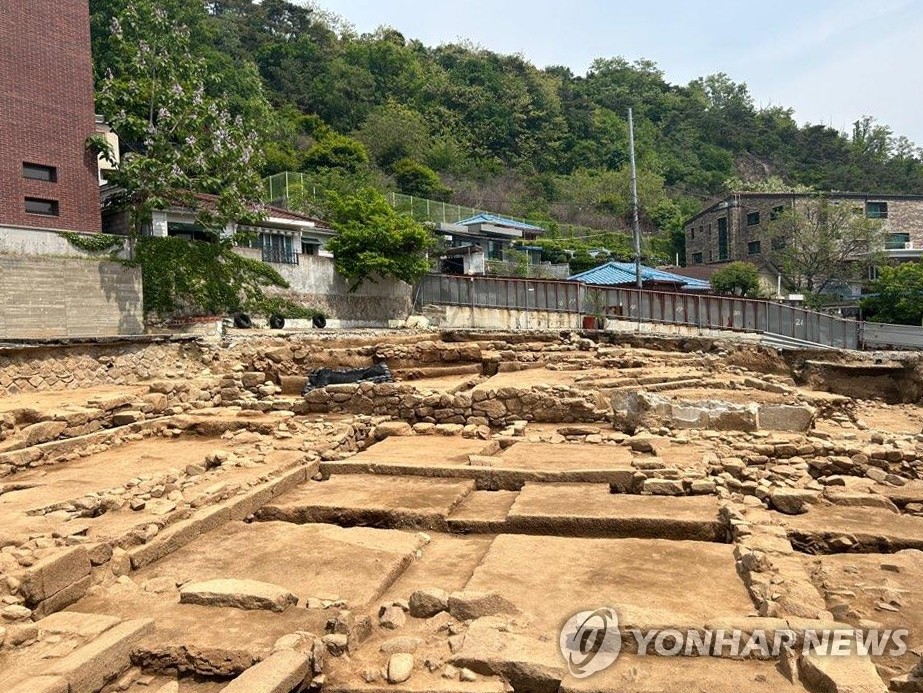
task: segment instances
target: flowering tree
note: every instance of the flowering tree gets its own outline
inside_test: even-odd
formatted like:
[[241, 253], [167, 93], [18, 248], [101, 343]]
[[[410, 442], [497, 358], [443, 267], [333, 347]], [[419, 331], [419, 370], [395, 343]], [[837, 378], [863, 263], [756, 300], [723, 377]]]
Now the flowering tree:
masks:
[[[230, 116], [225, 100], [207, 95], [208, 75], [205, 62], [191, 53], [189, 29], [176, 23], [168, 11], [153, 0], [129, 0], [122, 11], [111, 21], [110, 53], [111, 61], [97, 89], [97, 107], [122, 141], [122, 156], [118, 162], [98, 138], [93, 142], [117, 169], [106, 177], [124, 191], [123, 200], [131, 211], [132, 225], [136, 233], [155, 209], [178, 205], [196, 209], [198, 222], [205, 228], [220, 229], [230, 222], [253, 222], [262, 215], [257, 201], [261, 192], [256, 159], [260, 149], [259, 136], [238, 117]], [[200, 205], [195, 195], [205, 192], [216, 196], [214, 204]]]

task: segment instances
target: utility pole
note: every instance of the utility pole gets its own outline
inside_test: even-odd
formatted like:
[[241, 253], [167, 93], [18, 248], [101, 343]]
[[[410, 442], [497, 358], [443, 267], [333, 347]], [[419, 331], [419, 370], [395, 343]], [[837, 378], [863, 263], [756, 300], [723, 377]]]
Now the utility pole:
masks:
[[638, 289], [642, 289], [641, 260], [641, 243], [640, 239], [638, 201], [637, 188], [637, 174], [636, 167], [632, 108], [629, 107], [628, 112], [631, 177], [632, 212], [633, 214], [633, 223], [632, 227], [634, 248], [636, 283]]

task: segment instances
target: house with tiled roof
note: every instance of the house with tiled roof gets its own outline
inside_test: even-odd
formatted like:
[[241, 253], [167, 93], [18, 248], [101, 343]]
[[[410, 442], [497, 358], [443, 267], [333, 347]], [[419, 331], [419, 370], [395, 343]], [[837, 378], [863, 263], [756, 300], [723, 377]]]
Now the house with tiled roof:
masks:
[[[612, 261], [569, 277], [570, 280], [596, 286], [629, 287], [636, 287], [636, 268], [634, 263]], [[685, 291], [694, 292], [707, 292], [711, 290], [711, 284], [707, 281], [677, 274], [663, 270], [641, 265], [642, 288], [649, 290]]]
[[[327, 242], [335, 233], [331, 226], [320, 219], [279, 207], [270, 205], [262, 207], [263, 217], [259, 222], [244, 224], [230, 223], [220, 235], [229, 236], [240, 230], [249, 232], [244, 247], [260, 251], [259, 255], [263, 261], [273, 264], [299, 264], [300, 258], [305, 255], [332, 256], [325, 248]], [[180, 237], [192, 240], [210, 240], [215, 238], [214, 232], [202, 228], [196, 219], [197, 209], [185, 204], [178, 204], [159, 210], [154, 210], [149, 221], [142, 229], [142, 234], [158, 237]], [[124, 209], [106, 204], [106, 200], [117, 194], [117, 190], [105, 185], [102, 189], [103, 203], [103, 231], [113, 234], [126, 234], [128, 230], [128, 214]], [[194, 197], [197, 206], [209, 208], [217, 203], [217, 196], [197, 193]]]

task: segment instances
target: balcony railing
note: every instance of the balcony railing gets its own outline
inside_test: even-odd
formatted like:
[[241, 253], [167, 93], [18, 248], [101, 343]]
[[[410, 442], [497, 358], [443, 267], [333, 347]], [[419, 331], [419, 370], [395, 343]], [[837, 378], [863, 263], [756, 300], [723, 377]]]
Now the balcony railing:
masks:
[[276, 248], [272, 248], [264, 246], [262, 249], [262, 261], [268, 263], [295, 265], [299, 265], [299, 255], [291, 250]]

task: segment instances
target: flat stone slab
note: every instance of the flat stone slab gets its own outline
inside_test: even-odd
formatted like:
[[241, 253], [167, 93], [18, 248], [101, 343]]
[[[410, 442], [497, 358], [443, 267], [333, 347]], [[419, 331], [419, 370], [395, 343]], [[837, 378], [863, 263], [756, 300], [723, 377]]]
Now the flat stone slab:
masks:
[[208, 606], [223, 606], [249, 610], [260, 609], [281, 612], [297, 603], [298, 598], [286, 589], [274, 584], [254, 580], [221, 579], [202, 582], [185, 583], [180, 590], [180, 602]]
[[583, 679], [575, 679], [567, 675], [560, 686], [559, 693], [663, 693], [667, 691], [686, 691], [693, 693], [803, 693], [807, 690], [800, 684], [790, 682], [778, 669], [775, 662], [752, 660], [735, 660], [711, 657], [665, 657], [632, 655], [622, 653], [612, 666]]
[[923, 645], [923, 596], [919, 588], [923, 581], [923, 553], [914, 549], [891, 554], [839, 554], [804, 558], [808, 571], [814, 574], [815, 582], [837, 620], [858, 626], [860, 620], [880, 622], [882, 630], [908, 629], [908, 653], [900, 657], [872, 657], [876, 664], [883, 664], [899, 673], [909, 673], [920, 659], [911, 651]]
[[469, 455], [491, 454], [496, 448], [496, 442], [452, 436], [392, 436], [349, 458], [349, 461], [359, 463], [395, 463], [409, 466], [456, 465], [467, 465]]
[[603, 539], [513, 535], [499, 535], [466, 585], [465, 590], [497, 592], [532, 617], [539, 634], [557, 633], [565, 621], [579, 611], [606, 606], [615, 608], [623, 625], [653, 624], [676, 626], [700, 626], [717, 617], [749, 615], [755, 609], [736, 570], [732, 546], [717, 543], [652, 539]]
[[[788, 531], [789, 537], [795, 546], [811, 553], [832, 553], [848, 551], [887, 553], [905, 549], [923, 549], [923, 518], [907, 515], [900, 515], [885, 509], [865, 507], [859, 509], [847, 506], [818, 506], [809, 506], [808, 513], [792, 516], [778, 514]], [[848, 538], [848, 544], [838, 540], [843, 537]]]
[[503, 693], [509, 691], [503, 682], [495, 678], [479, 677], [477, 681], [471, 682], [463, 682], [455, 680], [447, 680], [436, 674], [430, 674], [424, 670], [416, 670], [411, 678], [400, 684], [391, 684], [384, 682], [373, 683], [369, 684], [361, 681], [353, 681], [346, 683], [331, 682], [324, 686], [324, 693]]
[[501, 466], [512, 468], [549, 471], [564, 470], [572, 471], [583, 470], [605, 471], [612, 469], [630, 469], [632, 458], [630, 448], [614, 445], [567, 443], [549, 443], [517, 442], [504, 450], [499, 455]]
[[279, 497], [259, 510], [255, 516], [261, 520], [278, 520], [302, 524], [314, 522], [337, 524], [343, 526], [367, 526], [438, 531], [445, 531], [447, 517], [475, 488], [475, 481], [411, 476], [354, 475], [336, 475], [324, 482], [309, 482]]
[[527, 483], [519, 494], [509, 511], [506, 531], [518, 533], [592, 537], [625, 537], [709, 541], [725, 541], [727, 529], [719, 519], [717, 498], [711, 496], [685, 497], [643, 496], [611, 493], [608, 484], [543, 484]]
[[190, 463], [201, 463], [207, 454], [226, 445], [225, 440], [194, 437], [186, 437], [181, 440], [167, 440], [160, 438], [145, 439], [114, 447], [106, 451], [68, 462], [26, 471], [15, 475], [15, 483], [28, 487], [0, 494], [0, 516], [22, 514], [83, 496], [93, 492], [115, 487], [139, 475], [163, 473], [172, 468], [183, 468]]
[[331, 525], [313, 524], [299, 525], [282, 522], [262, 522], [256, 523], [228, 522], [146, 568], [141, 575], [146, 579], [163, 576], [175, 578], [178, 584], [223, 579], [256, 580], [277, 584], [301, 598], [330, 596], [345, 600], [354, 608], [373, 602], [412, 561], [423, 540], [415, 534], [396, 531], [359, 527], [346, 529]]
[[630, 489], [635, 470], [631, 467], [631, 453], [626, 447], [585, 444], [561, 444], [517, 442], [501, 453], [495, 440], [479, 452], [470, 454], [461, 459], [457, 452], [457, 445], [465, 443], [463, 450], [476, 449], [485, 442], [456, 438], [442, 438], [442, 458], [407, 458], [402, 461], [395, 460], [389, 455], [382, 459], [364, 457], [376, 449], [393, 441], [401, 441], [401, 447], [409, 447], [406, 443], [424, 440], [440, 442], [440, 436], [418, 436], [414, 437], [389, 437], [369, 450], [345, 460], [321, 462], [321, 471], [326, 474], [356, 474], [407, 475], [448, 478], [473, 479], [480, 490], [518, 490], [527, 482], [587, 482], [608, 483], [614, 488], [624, 491]]
[[450, 531], [461, 533], [490, 533], [495, 534], [505, 532], [509, 530], [507, 519], [510, 509], [518, 495], [518, 491], [474, 491], [457, 507], [453, 511], [447, 522]]

